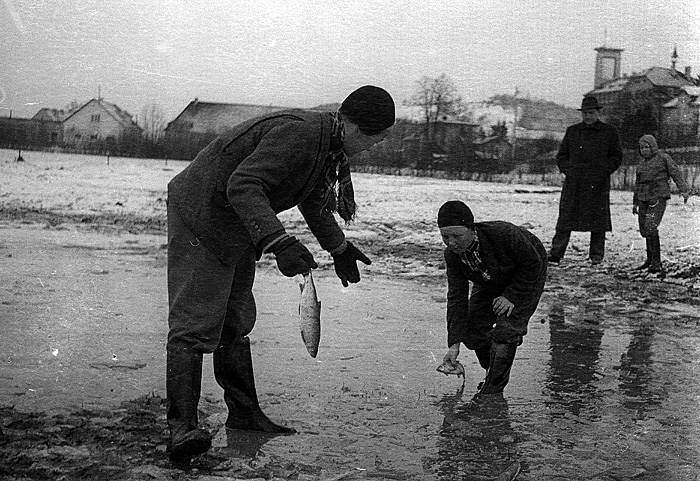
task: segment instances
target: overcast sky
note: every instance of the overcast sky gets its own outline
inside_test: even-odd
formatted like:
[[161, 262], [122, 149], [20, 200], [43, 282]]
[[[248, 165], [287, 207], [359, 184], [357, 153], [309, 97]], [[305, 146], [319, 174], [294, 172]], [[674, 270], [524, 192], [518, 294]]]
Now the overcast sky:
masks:
[[30, 117], [43, 107], [62, 108], [75, 99], [82, 103], [99, 95], [138, 116], [146, 104], [158, 104], [169, 122], [196, 97], [203, 101], [306, 107], [340, 101], [355, 88], [370, 83], [386, 88], [399, 104], [411, 97], [421, 76], [436, 77], [445, 72], [467, 101], [482, 101], [495, 94], [513, 93], [516, 87], [524, 94], [578, 108], [583, 94], [593, 88], [594, 48], [602, 45], [623, 48], [622, 71], [629, 73], [653, 66], [669, 67], [674, 44], [679, 52], [678, 70], [688, 65], [700, 74], [700, 0], [513, 0], [509, 1], [321, 0], [1, 0], [0, 11], [0, 116]]

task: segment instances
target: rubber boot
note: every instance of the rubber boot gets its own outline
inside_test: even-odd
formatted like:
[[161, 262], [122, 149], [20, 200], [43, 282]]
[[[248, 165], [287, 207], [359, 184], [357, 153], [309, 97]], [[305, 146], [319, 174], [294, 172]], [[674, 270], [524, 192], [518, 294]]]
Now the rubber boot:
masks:
[[491, 342], [488, 342], [486, 345], [474, 351], [479, 363], [481, 367], [488, 371], [491, 355], [490, 356], [491, 348]]
[[645, 238], [646, 244], [646, 257], [647, 255], [645, 262], [636, 268], [636, 270], [644, 270], [649, 268], [651, 264], [651, 260], [652, 252], [651, 243], [649, 238]]
[[661, 276], [665, 275], [661, 259], [660, 244], [660, 240], [658, 235], [650, 238], [649, 240], [651, 248], [650, 263], [648, 270], [648, 272], [653, 273], [657, 273]]
[[261, 410], [256, 392], [249, 338], [245, 337], [240, 341], [224, 346], [219, 346], [214, 352], [214, 372], [217, 383], [224, 389], [224, 398], [229, 411], [226, 427], [231, 429], [250, 430], [281, 434], [291, 434], [296, 432], [294, 429], [279, 425], [270, 420]]
[[211, 435], [205, 430], [198, 428], [198, 416], [197, 411], [201, 390], [202, 362], [203, 354], [188, 347], [167, 346], [166, 390], [168, 403], [167, 416], [167, 422], [170, 429], [169, 448], [171, 460], [179, 467], [188, 466], [192, 457], [203, 453], [210, 449], [212, 441]]
[[490, 357], [490, 362], [485, 381], [479, 390], [477, 394], [490, 394], [502, 392], [509, 381], [510, 373], [517, 349], [517, 346], [512, 344], [503, 344], [494, 342], [491, 344]]

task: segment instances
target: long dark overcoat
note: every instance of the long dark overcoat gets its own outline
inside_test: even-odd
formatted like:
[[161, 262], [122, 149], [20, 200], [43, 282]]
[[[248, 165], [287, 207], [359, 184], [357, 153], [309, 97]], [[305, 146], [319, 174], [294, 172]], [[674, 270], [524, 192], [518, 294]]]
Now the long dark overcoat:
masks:
[[618, 169], [622, 161], [622, 151], [617, 130], [614, 126], [598, 121], [588, 127], [584, 122], [568, 127], [557, 155], [558, 167], [565, 177], [560, 200], [559, 213], [556, 229], [562, 231], [601, 232], [612, 230], [609, 202], [610, 182], [610, 175]]
[[297, 206], [323, 249], [330, 251], [338, 247], [345, 238], [332, 213], [322, 209], [326, 163], [328, 156], [332, 124], [331, 114], [327, 112], [282, 111], [242, 123], [213, 141], [199, 153], [189, 166], [171, 180], [168, 187], [168, 201], [177, 211], [186, 225], [205, 246], [225, 264], [234, 265], [240, 252], [252, 243], [259, 249], [262, 241], [285, 229], [275, 214]]

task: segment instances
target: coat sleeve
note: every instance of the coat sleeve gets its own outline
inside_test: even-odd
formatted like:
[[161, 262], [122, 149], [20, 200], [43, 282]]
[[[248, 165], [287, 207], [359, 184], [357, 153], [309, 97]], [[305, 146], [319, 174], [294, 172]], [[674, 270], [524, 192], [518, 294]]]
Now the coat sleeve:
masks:
[[621, 146], [617, 129], [613, 126], [609, 126], [610, 130], [607, 158], [607, 172], [609, 176], [616, 171], [621, 165], [623, 158], [623, 152]]
[[666, 162], [666, 166], [669, 176], [672, 178], [681, 194], [688, 194], [690, 190], [688, 184], [685, 179], [683, 172], [678, 165], [674, 161], [671, 156], [666, 154], [664, 155]]
[[557, 164], [561, 173], [567, 175], [570, 169], [570, 158], [569, 143], [571, 135], [571, 128], [567, 128], [565, 135], [560, 145], [556, 158]]
[[306, 199], [299, 204], [298, 208], [305, 220], [311, 231], [316, 238], [323, 249], [330, 252], [340, 246], [345, 239], [344, 233], [338, 224], [334, 216], [331, 212], [324, 210], [322, 205], [325, 186], [325, 180], [322, 176]]
[[516, 262], [516, 268], [513, 274], [512, 281], [503, 292], [503, 296], [516, 305], [523, 302], [532, 291], [533, 287], [542, 282], [541, 278], [543, 270], [543, 263], [547, 262], [541, 255], [522, 229], [514, 226], [501, 236], [499, 240], [505, 247], [509, 256]]
[[318, 153], [320, 132], [317, 127], [302, 121], [283, 123], [267, 132], [257, 145], [254, 151], [243, 160], [232, 173], [227, 182], [227, 196], [232, 206], [243, 222], [251, 237], [253, 244], [259, 247], [260, 242], [267, 237], [284, 230], [271, 205], [269, 194], [281, 184], [283, 180], [292, 175], [308, 176], [313, 168]]
[[447, 275], [448, 290], [447, 297], [447, 343], [448, 347], [465, 340], [467, 336], [467, 326], [469, 302], [469, 281], [463, 272], [459, 265], [459, 260], [455, 255], [451, 255], [445, 250], [445, 256]]

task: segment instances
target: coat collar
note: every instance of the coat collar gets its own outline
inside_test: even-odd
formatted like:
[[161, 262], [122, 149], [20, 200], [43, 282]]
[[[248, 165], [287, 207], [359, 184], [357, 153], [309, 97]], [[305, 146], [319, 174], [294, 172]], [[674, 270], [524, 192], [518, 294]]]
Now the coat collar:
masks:
[[598, 131], [602, 130], [604, 124], [602, 121], [598, 120], [597, 121], [590, 125], [588, 125], [584, 122], [580, 122], [578, 125], [579, 130], [586, 130], [590, 129]]

